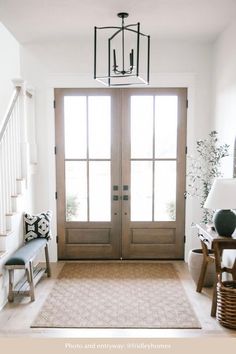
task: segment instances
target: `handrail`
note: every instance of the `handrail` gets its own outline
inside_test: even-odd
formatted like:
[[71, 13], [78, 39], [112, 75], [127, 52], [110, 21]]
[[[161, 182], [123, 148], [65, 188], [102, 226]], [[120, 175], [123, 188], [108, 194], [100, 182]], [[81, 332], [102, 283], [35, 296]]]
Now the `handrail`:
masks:
[[15, 93], [13, 97], [9, 107], [6, 115], [3, 121], [2, 128], [1, 126], [0, 133], [0, 143], [2, 139], [6, 130], [8, 123], [11, 117], [11, 114], [14, 108], [16, 102], [21, 90], [21, 86], [16, 86], [15, 89]]

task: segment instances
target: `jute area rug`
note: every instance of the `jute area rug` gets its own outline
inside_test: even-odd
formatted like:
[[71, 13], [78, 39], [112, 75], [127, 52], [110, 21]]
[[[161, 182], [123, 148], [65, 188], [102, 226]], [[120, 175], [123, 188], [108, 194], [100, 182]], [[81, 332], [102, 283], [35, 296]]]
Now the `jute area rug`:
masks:
[[64, 328], [201, 328], [187, 297], [173, 265], [169, 263], [93, 263], [86, 264], [82, 263], [67, 263], [63, 268], [52, 290], [31, 327]]

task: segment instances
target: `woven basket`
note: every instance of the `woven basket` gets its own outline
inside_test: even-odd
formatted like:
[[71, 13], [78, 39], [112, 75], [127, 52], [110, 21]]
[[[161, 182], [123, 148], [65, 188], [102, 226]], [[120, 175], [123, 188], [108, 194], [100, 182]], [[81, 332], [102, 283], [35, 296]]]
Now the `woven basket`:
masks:
[[236, 329], [236, 280], [232, 281], [219, 281], [217, 284], [217, 318], [221, 325], [226, 326], [224, 327], [232, 328]]

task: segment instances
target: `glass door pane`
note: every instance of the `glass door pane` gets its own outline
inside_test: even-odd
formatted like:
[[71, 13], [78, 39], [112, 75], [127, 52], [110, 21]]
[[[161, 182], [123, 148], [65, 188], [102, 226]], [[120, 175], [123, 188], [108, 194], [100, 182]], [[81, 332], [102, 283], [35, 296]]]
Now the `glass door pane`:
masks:
[[111, 113], [111, 101], [109, 96], [89, 96], [88, 99], [88, 115], [89, 149], [89, 159], [110, 159], [111, 151], [111, 121], [110, 117]]
[[86, 96], [65, 96], [64, 99], [64, 131], [65, 153], [65, 159], [82, 158], [86, 158], [87, 150], [86, 152], [87, 144], [87, 133], [86, 100]]
[[87, 210], [87, 169], [86, 162], [76, 161], [67, 161], [65, 167], [66, 194], [66, 221], [88, 221]]
[[89, 221], [98, 222], [111, 222], [111, 96], [97, 96], [89, 95], [87, 96], [64, 96], [64, 118], [65, 158], [65, 181], [66, 221], [89, 222]]
[[152, 163], [148, 160], [153, 158], [153, 135], [154, 131], [153, 122], [153, 96], [149, 95], [136, 95], [130, 97], [130, 136], [131, 144], [130, 148], [131, 152], [131, 206], [130, 204], [131, 211], [131, 221], [152, 221], [152, 206], [153, 202], [152, 197], [153, 196], [152, 191], [153, 178], [152, 173]]
[[152, 158], [153, 154], [153, 96], [132, 96], [131, 99], [131, 152], [131, 159], [139, 158]]
[[177, 135], [178, 101], [178, 96], [156, 96], [155, 99], [155, 158], [176, 158], [177, 150]]
[[89, 162], [89, 217], [90, 221], [111, 221], [111, 199], [110, 195], [111, 187], [111, 179], [110, 162], [106, 161], [102, 162], [94, 161]]
[[178, 96], [174, 95], [168, 95], [138, 96], [131, 96], [130, 106], [131, 105], [130, 121], [131, 151], [131, 221], [175, 221], [176, 187], [176, 167], [177, 145]]
[[154, 221], [175, 221], [176, 217], [176, 161], [155, 161], [155, 179], [154, 202]]
[[152, 171], [152, 162], [146, 161], [132, 161], [131, 164], [131, 221], [152, 221], [152, 202], [153, 204], [152, 195], [152, 178], [153, 180]]

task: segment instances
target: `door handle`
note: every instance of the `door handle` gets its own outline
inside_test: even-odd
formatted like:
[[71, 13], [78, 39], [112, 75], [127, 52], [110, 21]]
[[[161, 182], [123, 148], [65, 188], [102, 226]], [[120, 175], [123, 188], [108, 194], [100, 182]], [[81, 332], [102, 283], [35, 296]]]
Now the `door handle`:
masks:
[[123, 200], [127, 201], [129, 198], [129, 196], [127, 195], [123, 195]]

